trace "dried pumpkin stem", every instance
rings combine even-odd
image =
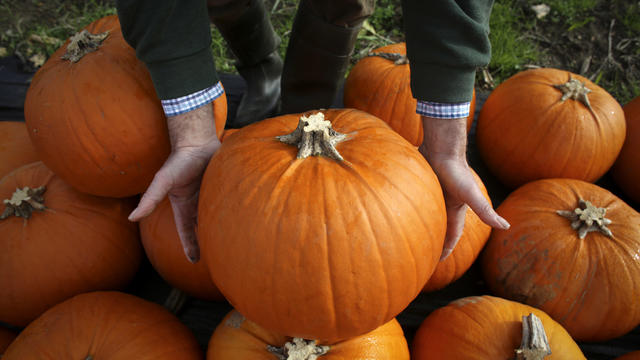
[[[585,84],[577,79],[570,78],[567,83],[553,85],[553,87],[561,91],[562,93],[561,101],[565,101],[568,99],[576,100],[581,102],[584,105],[591,111],[593,111],[589,101],[588,95],[591,91]]]
[[[108,31],[103,33],[93,34],[85,29],[72,36],[66,49],[66,53],[61,58],[65,60],[69,60],[74,63],[80,60],[84,55],[97,50],[103,41],[108,37],[109,33]]]
[[[169,294],[165,300],[163,304],[164,308],[165,308],[173,314],[176,315],[181,311],[185,304],[188,298],[187,294],[181,290],[176,288],[172,288]]]
[[[17,189],[13,194],[11,199],[6,199],[3,201],[5,205],[5,210],[0,216],[0,220],[6,219],[7,217],[12,216],[21,217],[27,219],[31,217],[33,211],[36,210],[42,211],[46,209],[44,205],[44,200],[43,195],[46,190],[45,185],[34,189],[27,187],[21,189]]]
[[[292,133],[285,135],[277,136],[277,139],[284,143],[297,146],[299,150],[297,157],[299,159],[304,159],[311,155],[316,156],[320,155],[328,157],[338,161],[344,161],[334,146],[347,138],[346,134],[339,133],[332,129],[330,121],[325,120],[323,112],[318,112],[307,117],[303,115],[300,119],[297,127]]]
[[[611,231],[606,227],[613,222],[605,217],[607,209],[594,206],[591,202],[580,199],[579,200],[578,208],[572,211],[560,210],[556,211],[557,214],[562,216],[571,221],[571,227],[578,232],[579,239],[584,239],[589,232],[599,231],[601,233],[609,237],[613,236]]]
[[[522,338],[520,348],[515,350],[516,355],[515,360],[541,360],[552,353],[549,345],[547,336],[541,321],[537,316],[532,313],[527,316],[523,316],[522,327]]]
[[[308,340],[300,338],[293,338],[292,341],[287,342],[281,347],[277,347],[269,345],[267,346],[267,350],[276,356],[280,360],[316,360],[321,356],[327,354],[330,348],[329,346],[318,346],[316,340]]]
[[[370,52],[365,56],[375,56],[383,58],[389,60],[394,61],[395,65],[400,65],[409,64],[409,61],[406,55],[406,54],[395,53],[375,52]]]

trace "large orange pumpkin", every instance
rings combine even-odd
[[[127,360],[197,360],[202,359],[202,351],[192,332],[173,315],[161,306],[125,293],[115,292],[92,292],[76,296],[52,307],[26,327],[9,347],[2,360],[71,359],[89,360],[94,359]]]
[[[13,341],[17,334],[10,330],[0,326],[0,357],[1,359],[4,353],[4,352]]]
[[[640,95],[623,107],[627,128],[625,141],[621,151],[612,169],[612,173],[614,181],[623,191],[628,196],[635,202],[640,204]]]
[[[57,50],[36,73],[27,92],[25,103],[25,117],[32,141],[42,161],[55,173],[81,192],[108,197],[126,197],[144,192],[156,172],[166,159],[170,151],[170,146],[165,116],[145,64],[137,59],[134,51],[123,39],[118,18],[114,16],[108,16],[92,23]],[[213,103],[217,131],[221,135],[226,121],[226,98],[224,94]],[[74,49],[91,49],[95,51],[75,55]]]
[[[366,334],[335,343],[320,343],[299,338],[293,338],[279,335],[265,329],[247,319],[237,311],[232,310],[217,327],[209,342],[206,360],[275,360],[277,355],[281,355],[283,359],[307,359],[311,357],[294,357],[303,353],[315,354],[319,359],[326,360],[409,360],[409,351],[406,339],[399,323],[394,319]]]
[[[523,318],[533,314],[540,320],[552,354],[543,358],[547,360],[573,360],[586,359],[578,346],[564,328],[541,310],[523,304],[492,296],[474,296],[456,300],[445,306],[435,310],[422,323],[416,333],[412,343],[411,358],[415,360],[435,359],[464,360],[515,359],[515,349],[520,349],[523,342]],[[542,359],[542,357],[518,357],[518,359]]]
[[[0,218],[0,321],[19,326],[24,326],[50,307],[61,301],[79,293],[96,290],[122,288],[132,279],[138,269],[142,252],[137,224],[128,221],[127,217],[135,205],[132,199],[117,199],[97,197],[80,193],[54,174],[39,161],[19,168],[0,180],[0,200],[4,201]]]
[[[345,81],[343,101],[346,107],[354,108],[365,111],[382,119],[413,145],[418,146],[423,142],[423,129],[421,116],[416,113],[417,100],[413,96],[410,85],[410,70],[406,54],[406,43],[399,43],[389,45],[373,50],[371,55],[359,60],[350,71]],[[470,130],[474,118],[475,102],[475,90],[474,90],[470,108],[470,114],[467,119],[467,130]]]
[[[443,195],[436,176],[418,150],[374,116],[354,109],[308,112],[309,117],[292,114],[264,120],[241,129],[227,139],[211,160],[203,178],[199,201],[198,232],[203,258],[207,263],[213,280],[234,308],[261,326],[284,335],[331,342],[363,334],[391,320],[416,297],[434,270],[442,250],[446,225]],[[319,151],[318,156],[305,156]]]
[[[201,261],[194,264],[188,261],[184,253],[175,225],[173,212],[169,199],[165,198],[156,208],[153,213],[141,220],[139,224],[142,243],[146,254],[152,265],[165,281],[177,288],[194,297],[206,300],[220,300],[224,299],[211,279],[205,263]]]
[[[625,136],[625,123],[622,109],[618,102],[602,88],[583,77],[566,71],[549,68],[541,68],[521,72],[504,81],[489,95],[480,112],[477,125],[477,147],[483,159],[493,174],[508,187],[514,188],[530,181],[546,178],[572,178],[593,182],[600,178],[613,164],[621,149]]]
[[[453,251],[444,261],[440,261],[437,266],[435,271],[423,289],[423,293],[441,289],[460,278],[473,264],[489,238],[491,231],[491,227],[483,222],[470,208],[467,208],[463,232]],[[473,172],[476,182],[480,187],[487,200],[491,203],[491,200],[483,183],[477,173]]]
[[[38,157],[29,137],[25,123],[18,121],[0,121],[0,178],[17,168],[24,165],[37,161]]]
[[[488,286],[497,295],[525,303],[543,310],[563,325],[575,339],[582,341],[601,341],[621,336],[640,324],[640,308],[637,303],[640,298],[640,214],[610,192],[593,184],[573,179],[547,179],[528,183],[510,194],[496,210],[512,225],[508,230],[494,229],[483,253],[483,272]]]

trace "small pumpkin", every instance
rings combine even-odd
[[[470,208],[467,208],[463,232],[453,251],[444,261],[440,261],[436,267],[435,271],[423,288],[422,292],[429,292],[441,289],[459,279],[470,268],[477,258],[488,240],[491,232],[491,227],[483,222]],[[491,200],[483,183],[479,176],[472,170],[476,182],[479,186],[485,197],[491,205]]]
[[[366,333],[391,320],[417,296],[438,263],[443,246],[446,223],[443,195],[437,177],[418,150],[376,117],[356,109],[331,109],[300,114],[291,114],[264,120],[245,127],[226,140],[211,160],[203,177],[198,208],[198,235],[202,256],[216,285],[234,308],[264,328],[288,336],[333,342]]]
[[[13,341],[17,335],[12,331],[1,326],[0,327],[0,357],[1,359],[5,351],[8,347]]]
[[[8,348],[2,360],[71,359],[80,359],[84,360],[99,359],[126,360],[136,359],[145,360],[171,360],[178,359],[191,360],[202,359],[202,351],[192,332],[176,317],[159,305],[128,294],[114,291],[100,291],[80,294],[52,307],[26,327]]]
[[[571,178],[594,182],[607,172],[617,158],[625,138],[625,122],[621,106],[608,92],[582,76],[550,67],[523,71],[514,75],[499,85],[489,96],[483,105],[478,118],[476,137],[479,153],[490,170],[502,182],[512,189],[530,181],[547,178]]]
[[[142,253],[137,224],[128,221],[127,217],[136,203],[131,199],[104,198],[80,193],[54,174],[41,161],[18,168],[0,180],[0,198],[4,203],[0,208],[0,321],[19,326],[25,326],[48,308],[76,294],[94,290],[119,289],[127,285],[138,269]]]
[[[407,140],[415,146],[419,146],[423,139],[423,129],[421,117],[416,111],[417,101],[413,96],[410,85],[410,71],[409,64],[406,54],[406,43],[397,43],[381,47],[372,51],[370,55],[362,58],[351,69],[345,81],[343,103],[348,107],[365,111],[382,119]],[[467,119],[467,131],[471,128],[474,117],[475,105],[475,89],[470,107],[470,113]]]
[[[208,344],[206,360],[272,360],[277,358],[286,359],[359,360],[409,360],[409,351],[406,339],[399,323],[394,319],[368,333],[335,343],[320,343],[299,338],[293,338],[279,335],[261,327],[248,319],[235,310],[231,310],[216,328]]]
[[[145,64],[136,58],[135,51],[123,39],[117,16],[107,16],[93,22],[59,48],[35,74],[26,94],[25,105],[25,117],[30,136],[40,158],[52,171],[81,192],[108,197],[127,197],[144,192],[170,152],[170,144],[165,116]],[[217,131],[221,135],[226,121],[226,98],[224,94],[213,103]]]
[[[20,121],[0,121],[0,178],[19,167],[33,162],[38,161],[38,157],[29,137],[25,123]]]
[[[155,269],[167,283],[194,297],[206,300],[223,300],[224,298],[211,280],[206,265],[201,261],[194,264],[188,261],[185,255],[176,229],[172,207],[169,200],[165,198],[150,215],[142,219],[139,224],[142,244],[149,260]]]
[[[415,360],[433,359],[466,360],[507,359],[530,360],[544,359],[548,360],[559,359],[586,359],[579,347],[564,328],[543,311],[524,304],[492,296],[473,296],[458,299],[443,307],[437,309],[424,320],[418,329],[412,342],[411,358]],[[544,337],[550,349],[542,346]],[[526,328],[529,336],[523,334]],[[532,357],[535,353],[539,357]],[[544,357],[549,351],[550,355]]]
[[[640,275],[640,214],[610,192],[594,184],[574,179],[545,179],[529,183],[512,192],[496,209],[512,226],[507,230],[494,229],[483,253],[482,265],[485,281],[494,294],[542,309],[564,326],[577,341],[603,341],[623,335],[640,324],[640,289],[638,282]]]
[[[612,169],[613,178],[616,183],[630,199],[640,204],[640,113],[640,96],[638,96],[624,106],[623,109],[625,116],[627,128],[625,141],[621,151]]]

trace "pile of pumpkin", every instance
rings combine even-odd
[[[568,359],[585,358],[575,341],[601,341],[621,336],[640,324],[640,214],[612,193],[594,184],[613,164],[617,183],[632,198],[640,203],[640,98],[623,108],[601,88],[577,75],[554,69],[527,70],[502,83],[486,100],[477,123],[477,145],[492,174],[513,191],[497,209],[512,225],[509,230],[493,231],[468,209],[463,237],[450,257],[439,263],[446,225],[444,199],[437,178],[417,149],[423,134],[410,91],[407,62],[374,56],[359,61],[345,83],[345,108],[278,116],[232,132],[224,130],[226,97],[213,102],[217,129],[224,143],[208,165],[200,191],[197,229],[202,259],[194,265],[186,260],[176,233],[171,207],[166,200],[138,225],[126,218],[170,151],[165,119],[146,69],[123,39],[114,16],[97,20],[62,46],[34,76],[25,101],[25,123],[0,122],[0,197],[5,201],[0,218],[0,321],[22,331],[5,336],[0,329],[0,353],[8,346],[2,360],[47,358],[202,359],[202,351],[190,330],[165,308],[122,291],[138,270],[143,252],[166,282],[191,296],[210,301],[226,299],[234,308],[214,331],[207,349],[206,359],[410,359],[464,359],[543,358]],[[425,318],[410,347],[396,318],[420,293],[441,289],[461,277],[478,258],[493,295],[461,298],[435,311]],[[403,44],[377,50],[403,55]]]

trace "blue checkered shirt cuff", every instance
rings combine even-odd
[[[171,99],[161,100],[162,107],[167,117],[179,115],[196,109],[215,100],[222,95],[224,91],[221,83],[219,82],[215,85],[210,87],[182,97]]]
[[[465,118],[469,116],[470,112],[470,102],[454,103],[442,103],[423,101],[418,101],[416,111],[418,114],[429,117],[443,119],[450,119]]]

